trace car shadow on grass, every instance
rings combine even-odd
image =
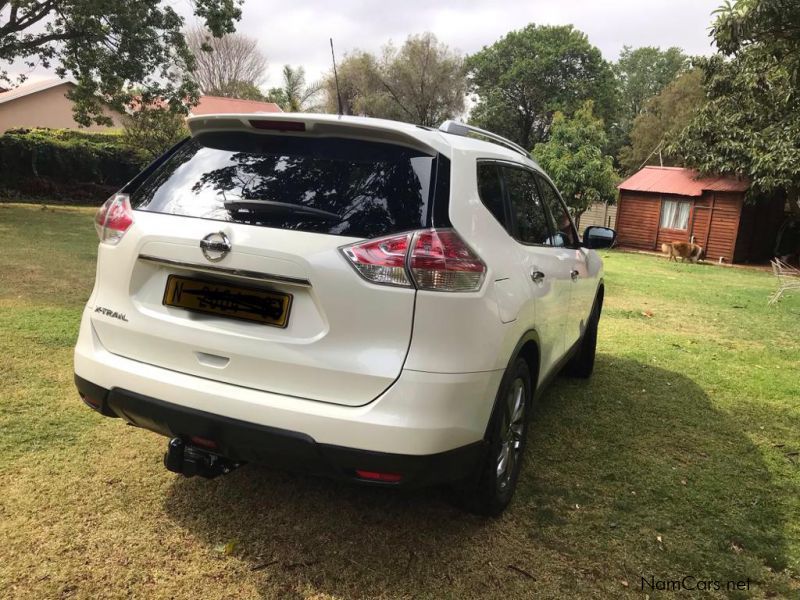
[[[164,503],[168,517],[212,547],[235,540],[237,557],[244,560],[263,595],[289,597],[311,592],[339,597],[523,597],[529,594],[585,596],[642,592],[641,579],[673,580],[688,576],[722,581],[751,579],[751,593],[789,593],[785,536],[785,507],[760,451],[744,433],[751,426],[715,408],[702,390],[688,376],[625,358],[599,354],[594,378],[589,382],[558,379],[537,408],[517,498],[503,518],[484,520],[451,507],[442,489],[402,492],[357,486],[248,466],[214,481],[176,478]]]

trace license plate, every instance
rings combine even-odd
[[[247,287],[200,280],[174,275],[169,275],[163,299],[163,305],[177,307],[192,311],[254,322],[284,328],[287,324],[293,295]]]

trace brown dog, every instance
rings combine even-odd
[[[675,260],[676,263],[679,255],[683,263],[688,259],[691,263],[696,263],[704,258],[704,250],[701,246],[688,242],[674,242],[662,244],[662,251],[669,254],[668,260]]]

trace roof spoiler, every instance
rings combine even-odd
[[[267,135],[297,136],[304,137],[336,137],[393,144],[408,147],[424,153],[434,155],[441,151],[412,134],[414,126],[407,126],[408,132],[389,123],[385,126],[381,125],[381,120],[372,120],[302,113],[254,113],[250,114],[229,114],[192,116],[187,119],[187,124],[193,137],[206,133],[227,131],[252,132]]]

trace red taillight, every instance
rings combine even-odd
[[[411,282],[407,274],[405,266],[408,249],[410,245],[411,233],[371,240],[350,246],[343,249],[345,255],[360,274],[370,282],[379,284],[410,287]]]
[[[426,290],[458,292],[468,292],[480,289],[486,269],[485,264],[467,245],[455,231],[430,229],[419,232],[415,235],[413,248],[409,262],[410,268],[418,288]]]
[[[266,120],[255,120],[250,120],[251,127],[258,129],[278,131],[290,131],[303,132],[307,129],[305,123],[301,121]]]
[[[412,287],[412,282],[421,290],[456,292],[468,292],[480,290],[486,270],[485,264],[467,245],[453,229],[427,229],[420,231],[367,241],[343,248],[344,254],[360,274],[370,282],[379,284]]]
[[[95,225],[101,242],[106,242],[113,245],[118,243],[128,229],[133,223],[133,212],[130,205],[129,196],[126,194],[116,194],[108,199],[98,210],[95,217]]]
[[[377,481],[388,483],[397,483],[404,479],[402,475],[394,473],[386,473],[362,470],[356,470],[356,474],[359,478],[368,480]]]

